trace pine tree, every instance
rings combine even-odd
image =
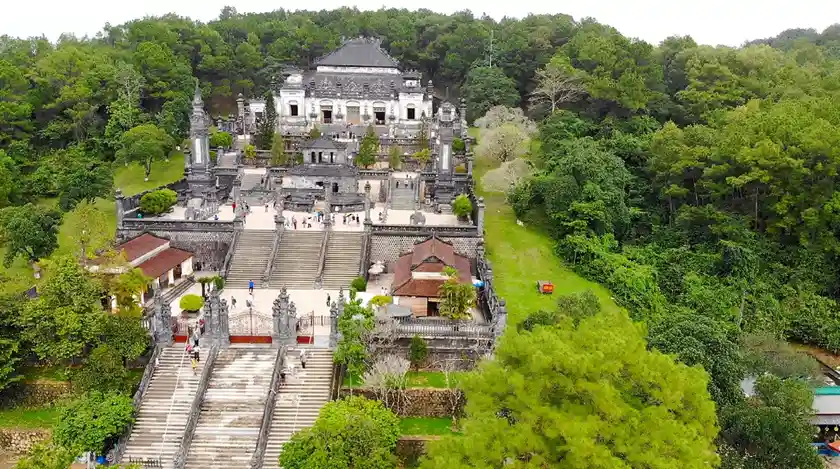
[[[265,111],[263,119],[259,126],[256,141],[256,145],[259,149],[270,150],[272,146],[275,133],[276,133],[277,115],[272,92],[268,91],[264,96],[265,102]]]

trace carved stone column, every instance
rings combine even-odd
[[[171,307],[163,301],[161,290],[159,289],[154,292],[154,318],[153,316],[154,332],[153,337],[156,344],[165,346],[173,343],[173,337],[171,325]]]
[[[364,201],[365,203],[365,218],[364,223],[366,224],[371,223],[371,213],[370,215],[371,207],[371,198],[370,200],[371,186],[368,180],[364,185],[365,197]]]
[[[332,211],[331,196],[332,198],[331,191],[331,187],[327,187],[325,186],[325,218],[324,220],[325,230],[331,230],[331,219]]]
[[[285,328],[285,345],[295,345],[297,341],[297,321],[296,306],[293,302],[289,302],[287,313],[285,319],[286,319]],[[313,328],[314,330],[314,323]]]
[[[477,218],[476,222],[477,226],[478,234],[483,237],[484,233],[485,215],[485,210],[486,208],[483,197],[479,197],[478,200],[477,214]]]
[[[123,220],[125,216],[124,197],[121,190],[117,188],[115,195],[115,201],[116,205],[117,227],[119,229],[124,227]]]
[[[229,306],[226,299],[221,299],[219,307],[219,322],[218,320],[219,328],[218,343],[222,346],[230,346],[229,313]],[[218,298],[218,292],[216,292],[216,298]]]
[[[284,334],[284,328],[289,302],[289,298],[285,287],[283,287],[277,298],[274,300],[272,308],[272,343],[274,347],[279,347],[283,344],[285,339]]]
[[[213,297],[212,294],[204,306],[204,313],[205,329],[202,337],[202,341],[206,341],[211,346],[216,346],[218,334],[217,332],[219,327],[218,322],[219,318],[213,302]]]
[[[338,336],[338,315],[339,317],[338,309],[338,305],[334,300],[330,307],[330,324],[329,347],[334,350],[337,346]]]

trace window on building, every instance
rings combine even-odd
[[[323,163],[323,152],[318,152],[318,163]]]
[[[347,122],[353,124],[357,124],[361,123],[360,109],[358,105],[352,105],[352,106],[348,104],[347,109]]]
[[[322,110],[322,122],[325,124],[331,124],[332,122],[332,110]]]
[[[380,110],[378,110],[374,112],[375,124],[378,125],[385,125],[385,116],[386,114],[384,110],[378,111]]]
[[[316,163],[316,154],[313,150],[311,153],[310,163]]]
[[[415,120],[416,118],[416,111],[414,107],[410,105],[407,109],[407,119],[410,120]]]
[[[330,152],[330,156],[329,161],[331,163],[335,163],[335,157],[334,152]]]
[[[298,116],[298,105],[296,104],[291,104],[290,107],[290,115],[295,117]]]

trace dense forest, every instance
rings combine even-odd
[[[56,44],[41,38],[0,38],[0,223],[8,254],[33,261],[51,254],[61,213],[26,203],[57,197],[62,211],[111,193],[113,164],[166,153],[185,137],[195,76],[214,114],[229,114],[237,93],[259,97],[273,86],[286,64],[304,67],[340,44],[342,37],[376,36],[404,68],[420,70],[443,95],[449,90],[469,98],[468,119],[480,128],[479,157],[506,168],[499,187],[523,223],[547,231],[557,242],[556,253],[582,275],[605,285],[633,319],[646,324],[646,342],[609,329],[609,336],[633,349],[645,367],[665,366],[643,352],[646,345],[706,370],[714,411],[699,401],[675,403],[669,412],[682,424],[701,414],[699,435],[716,435],[717,457],[707,454],[682,468],[721,463],[728,468],[818,468],[821,464],[808,445],[815,430],[809,423],[811,383],[819,377],[814,367],[783,342],[791,341],[840,351],[840,284],[837,265],[840,243],[840,25],[822,31],[792,30],[736,48],[698,45],[689,37],[670,37],[657,46],[624,36],[610,26],[562,15],[539,15],[496,21],[464,12],[446,16],[425,10],[285,12],[243,15],[228,7],[207,25],[172,15],[105,27],[95,38],[62,37]],[[116,346],[99,333],[107,321],[88,329],[78,318],[98,307],[94,292],[81,296],[85,303],[67,301],[82,274],[67,261],[54,271],[55,284],[38,302],[25,306],[5,293],[0,301],[0,386],[14,379],[16,363],[33,353],[43,359],[90,360],[91,349]],[[521,366],[529,339],[547,340],[539,325],[557,325],[573,343],[585,326],[591,340],[608,327],[602,320],[579,319],[596,315],[585,297],[567,308],[578,311],[574,326],[550,313],[527,318],[500,353],[502,365]],[[435,467],[474,467],[501,434],[480,434],[485,425],[468,424],[465,433],[471,440],[445,441],[446,454],[431,453]],[[624,370],[655,388],[672,386],[695,393],[690,382],[679,385],[668,380],[692,380],[700,374],[661,374],[659,383],[642,369]],[[510,442],[533,466],[565,456],[513,437]],[[679,458],[639,462],[662,448],[632,455],[641,458],[624,467],[666,467]],[[739,384],[746,376],[759,376],[754,399],[745,400]],[[74,318],[72,331],[50,314],[58,308]],[[691,435],[682,432],[673,445],[690,453]],[[483,399],[468,390],[470,406],[496,402],[499,396]],[[653,432],[661,418],[633,430],[633,437]],[[475,380],[476,393],[492,388],[485,376]],[[13,233],[26,233],[32,243],[15,246]],[[599,467],[596,455],[578,467]],[[122,361],[140,353],[133,350],[118,354]],[[560,383],[530,381],[551,390]],[[628,402],[639,391],[627,385]],[[142,330],[131,340],[142,343]],[[629,435],[613,434],[614,443]],[[40,344],[38,337],[58,337]]]

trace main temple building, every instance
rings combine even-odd
[[[401,71],[398,62],[382,49],[379,40],[371,38],[355,38],[344,42],[341,47],[316,61],[314,69],[306,71],[291,68],[284,73],[285,79],[274,97],[281,134],[301,136],[317,126],[324,135],[340,139],[353,139],[362,135],[372,124],[377,134],[395,137],[415,137],[420,131],[423,119],[432,118],[432,81],[423,88],[420,74],[415,71]]]

